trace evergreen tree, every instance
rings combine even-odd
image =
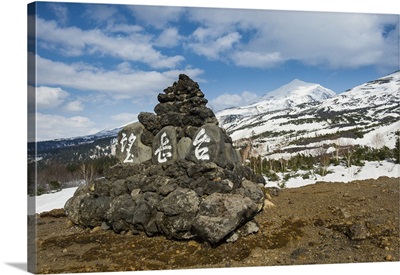
[[[396,163],[400,163],[400,131],[397,131],[396,134],[396,141],[394,151],[394,155],[395,161]]]

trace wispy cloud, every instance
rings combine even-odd
[[[37,33],[38,45],[43,48],[60,52],[67,56],[80,56],[85,54],[94,55],[104,55],[129,61],[141,62],[150,66],[150,67],[159,69],[166,68],[174,68],[185,59],[182,55],[167,56],[156,50],[152,46],[150,42],[151,36],[139,33],[130,33],[123,36],[119,35],[109,35],[99,29],[85,30],[75,27],[61,27],[54,21],[47,21],[38,17],[36,21],[37,27]]]
[[[193,33],[191,37],[191,41],[187,45],[187,47],[197,54],[202,55],[210,59],[223,59],[225,55],[231,51],[236,43],[240,42],[241,36],[238,32],[233,32],[221,34],[216,36],[213,29],[209,29],[199,28]]]
[[[84,110],[84,106],[82,102],[79,100],[69,101],[65,106],[64,109],[69,112],[80,112]]]
[[[36,123],[37,141],[46,140],[58,138],[70,137],[74,137],[84,135],[93,134],[99,131],[99,129],[95,128],[95,123],[87,117],[82,116],[78,116],[66,117],[59,115],[53,115],[47,114],[37,113],[35,118],[33,115],[30,118],[30,123],[33,123],[34,119],[36,119]]]
[[[152,6],[138,6],[130,5],[126,7],[132,12],[132,13],[135,18],[140,21],[146,25],[149,25],[159,29],[162,29],[169,25],[169,23],[178,22],[185,13],[187,9],[180,7],[174,7]]]
[[[85,13],[85,17],[94,21],[99,24],[100,23],[107,23],[117,21],[125,21],[118,11],[117,7],[112,5],[96,4],[92,4],[94,5],[85,5],[86,9]]]
[[[253,93],[248,91],[245,91],[240,94],[233,94],[225,93],[212,100],[208,103],[209,105],[215,112],[226,108],[239,106],[243,106],[247,104],[253,103],[258,97],[257,93]]]
[[[37,107],[39,110],[44,109],[52,109],[58,107],[62,104],[63,104],[65,100],[69,95],[69,93],[58,87],[57,88],[41,86],[36,89],[36,103]]]
[[[121,124],[122,125],[133,122],[138,120],[137,118],[138,114],[136,112],[135,114],[131,113],[121,113],[114,115],[111,117],[113,121],[115,121]]]
[[[243,10],[209,9],[192,9],[188,18],[202,25],[192,35],[194,41],[190,48],[196,53],[218,59],[229,53],[229,60],[239,66],[262,68],[281,65],[285,62],[291,60],[296,60],[311,66],[323,66],[333,68],[354,68],[371,65],[384,66],[389,65],[394,66],[398,61],[392,58],[398,46],[398,15],[385,15],[306,12],[294,12]],[[228,52],[213,50],[216,41],[225,38],[227,32],[241,34]],[[386,33],[389,28],[390,32]]]
[[[154,45],[160,47],[174,47],[180,45],[181,42],[185,40],[183,36],[179,34],[179,30],[176,28],[165,28],[159,36],[155,41]]]
[[[68,15],[69,14],[68,9],[64,4],[60,3],[48,3],[48,8],[55,14],[58,19],[58,22],[60,22],[60,24],[65,25],[69,22]]]
[[[132,98],[136,96],[153,96],[175,81],[177,76],[181,73],[187,74],[194,78],[202,74],[202,70],[194,68],[188,68],[180,70],[171,70],[163,72],[153,71],[143,71],[131,69],[128,64],[124,63],[113,70],[109,70],[82,63],[73,63],[69,64],[58,61],[53,61],[36,55],[37,75],[37,85],[64,86],[89,91],[93,91],[106,93],[115,98]],[[34,54],[30,54],[30,58],[35,58]]]
[[[271,68],[276,66],[282,64],[284,60],[279,52],[272,52],[268,53],[251,51],[236,51],[232,56],[234,63],[239,66],[257,68]]]

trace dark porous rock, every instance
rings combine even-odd
[[[184,130],[185,134],[185,136],[190,137],[188,138],[193,139],[194,136],[198,130],[198,127],[192,126],[185,126]]]
[[[359,222],[349,227],[349,236],[351,240],[363,240],[369,237],[370,235],[370,233],[368,229],[364,223]]]
[[[179,111],[179,108],[174,104],[169,102],[167,103],[160,103],[155,106],[154,110],[157,115],[167,114],[171,113],[175,113]]]
[[[126,126],[118,134],[115,151],[119,163],[111,167],[105,169],[103,177],[92,181],[87,185],[80,187],[64,206],[66,214],[73,223],[85,227],[93,227],[105,225],[116,233],[131,232],[135,234],[143,231],[147,236],[164,235],[167,239],[180,240],[193,239],[215,244],[225,241],[233,241],[237,237],[255,233],[259,229],[252,220],[258,212],[262,211],[265,198],[259,183],[265,183],[264,178],[243,165],[240,157],[233,145],[232,140],[223,129],[218,126],[218,122],[212,110],[206,106],[208,102],[198,84],[186,75],[180,74],[177,82],[163,90],[157,97],[159,102],[154,109],[155,113],[141,112],[138,116],[139,121]],[[352,231],[358,240],[364,235],[356,226]]]
[[[164,103],[177,101],[176,100],[176,96],[172,93],[164,93],[166,94],[160,93],[157,98],[160,103]]]
[[[180,125],[182,126],[187,125],[191,125],[197,127],[201,127],[204,123],[204,122],[201,118],[194,115],[187,114],[187,115],[181,117],[182,124]]]
[[[242,236],[246,236],[252,234],[257,233],[259,230],[260,229],[258,225],[255,221],[250,221],[245,224],[239,229],[240,233]]]
[[[235,149],[231,143],[225,143],[225,148],[226,164],[228,168],[233,169],[237,164],[241,163],[241,158],[239,152],[236,150]]]
[[[170,180],[170,178],[159,175],[155,175],[153,176],[147,177],[143,180],[143,184],[141,188],[142,191],[145,192],[157,192],[157,190],[163,186],[168,184]]]
[[[260,183],[264,184],[266,183],[264,178],[262,175],[256,174],[254,173],[250,167],[244,166],[237,166],[233,169],[240,175],[242,175],[242,177],[246,179],[256,183]]]
[[[212,180],[206,181],[206,183],[203,187],[203,194],[205,194],[209,195],[215,193],[228,193],[232,192],[234,186],[232,182],[228,179],[223,179],[225,180],[221,180],[211,181]]]
[[[178,186],[176,183],[171,183],[173,184],[167,184],[160,187],[157,191],[158,194],[162,196],[166,196],[175,190]]]
[[[215,116],[212,110],[206,107],[194,107],[192,108],[191,108],[189,113],[194,116],[198,117],[204,121],[209,118],[214,118]],[[218,122],[217,120],[216,122]]]
[[[236,229],[252,218],[257,212],[257,207],[253,201],[248,197],[244,197],[238,194],[226,194],[214,193],[203,200],[200,204],[200,208],[193,225],[194,232],[204,240],[214,244],[218,243]]]
[[[133,214],[136,208],[136,204],[132,198],[129,194],[125,194],[120,196],[116,197],[111,201],[110,206],[106,214],[107,221],[115,232],[119,232],[128,230],[133,228]]]
[[[203,97],[202,97],[195,96],[188,99],[188,103],[189,105],[194,107],[201,106],[205,106],[208,102],[208,100]],[[211,114],[208,110],[211,110],[209,109],[206,111],[209,112],[209,117],[214,116],[214,113],[211,111]]]
[[[127,187],[126,180],[124,179],[119,179],[113,182],[112,181],[110,193],[111,197],[114,197],[122,195],[127,193]]]
[[[98,197],[86,196],[82,198],[80,203],[79,212],[80,213],[79,222],[89,227],[93,227],[100,226],[104,220],[107,212],[109,208],[111,199],[112,198],[104,196]]]
[[[111,185],[111,181],[105,178],[99,178],[101,179],[96,179],[92,181],[89,187],[89,189],[94,196],[109,196],[110,194]]]
[[[78,225],[81,224],[80,215],[81,215],[80,211],[81,203],[85,198],[90,196],[88,187],[86,185],[82,186],[81,186],[77,189],[72,197],[68,199],[64,207],[65,212],[66,214],[73,223]]]
[[[160,116],[160,123],[162,127],[168,126],[172,126],[179,127],[184,125],[185,117],[183,114],[179,113],[166,113],[161,115]]]
[[[148,130],[146,129],[144,129],[142,134],[141,137],[141,141],[144,145],[149,146],[151,147],[154,139],[154,134]],[[155,133],[158,131],[154,131]]]
[[[128,193],[130,193],[134,190],[143,188],[145,180],[147,177],[144,175],[140,174],[136,174],[126,178],[126,184]]]
[[[138,118],[139,122],[145,127],[145,129],[153,133],[154,131],[157,132],[161,129],[161,126],[159,117],[152,113],[146,112],[141,112],[140,114],[139,112]]]
[[[159,225],[167,236],[174,238],[184,239],[193,235],[190,233],[192,226],[193,220],[195,219],[200,203],[200,199],[196,193],[190,189],[184,188],[179,187],[171,193],[164,199],[160,203],[159,209],[164,213],[162,220],[159,221]]]
[[[152,236],[156,235],[160,232],[159,231],[157,223],[157,216],[158,212],[156,212],[152,206],[146,202],[140,204],[136,212],[134,213],[137,220],[135,222],[135,228],[140,231],[144,231],[148,236]],[[143,220],[143,222],[137,222],[140,221]]]
[[[167,216],[175,216],[179,215],[183,213],[191,213],[195,215],[198,211],[200,200],[196,193],[189,189],[179,187],[171,193],[165,198],[160,202],[159,209],[161,211]]]
[[[236,190],[235,189],[235,193],[240,194],[243,196],[248,197],[254,202],[256,203],[258,207],[258,211],[259,211],[263,208],[265,199],[265,196],[263,192],[255,183],[248,180],[244,180],[242,183],[242,187]]]
[[[219,168],[218,165],[213,162],[205,162],[203,163],[196,163],[188,168],[187,172],[189,177],[194,178],[198,178],[206,173],[214,171],[218,169]]]
[[[151,160],[141,164],[133,165],[124,165],[121,163],[119,163],[113,166],[106,169],[105,168],[104,175],[105,173],[105,178],[109,180],[124,179],[133,175],[143,174],[146,169],[148,168],[151,163]]]

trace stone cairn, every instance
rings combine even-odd
[[[155,114],[143,112],[138,115],[139,122],[128,125],[119,132],[116,156],[120,162],[106,171],[105,176],[78,188],[74,195],[65,203],[65,211],[70,220],[75,224],[87,227],[98,227],[109,228],[118,233],[129,232],[136,234],[144,232],[149,236],[162,234],[171,239],[184,240],[192,239],[217,244],[226,241],[234,241],[242,235],[247,235],[258,231],[258,227],[253,218],[263,208],[265,197],[260,185],[265,183],[263,178],[253,173],[251,169],[241,164],[240,156],[234,148],[230,137],[218,126],[218,122],[212,110],[206,107],[207,102],[198,84],[185,75],[181,74],[178,81],[158,95],[159,104],[154,107]]]

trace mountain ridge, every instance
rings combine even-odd
[[[400,116],[400,110],[398,102],[400,101],[400,72],[398,71],[389,75],[364,83],[335,96],[316,102],[306,102],[280,109],[271,109],[256,113],[251,111],[253,106],[237,107],[240,113],[233,109],[221,111],[216,114],[222,126],[231,136],[233,140],[251,139],[259,148],[259,153],[265,156],[270,154],[275,150],[284,151],[294,147],[305,148],[305,144],[309,145],[314,143],[314,147],[332,144],[334,139],[340,139],[340,142],[372,146],[373,135],[381,135],[385,145],[394,147],[395,133],[400,127],[398,120]]]
[[[352,142],[356,144],[370,144],[373,135],[381,132],[387,145],[394,146],[394,132],[400,128],[398,121],[400,114],[399,102],[400,98],[400,70],[386,76],[359,85],[342,93],[332,96],[334,92],[323,87],[319,84],[309,83],[296,79],[263,96],[264,99],[277,91],[286,89],[287,93],[281,95],[281,101],[268,99],[244,106],[225,109],[216,113],[219,123],[235,141],[247,138],[252,138],[257,146],[261,147],[260,154],[267,155],[278,149],[288,150],[295,147],[305,148],[305,144],[313,144],[316,136],[328,143],[336,136],[342,138],[342,142]],[[51,155],[56,152],[71,150],[76,151],[77,146],[83,146],[92,152],[83,155],[92,157],[99,152],[99,147],[107,149],[102,150],[102,155],[111,155],[117,134],[123,126],[104,130],[92,135],[78,137],[28,143],[28,159],[33,160],[35,152],[39,155]],[[308,95],[314,91],[320,95],[328,94],[317,98],[307,98],[303,101],[296,101],[289,97],[290,101],[288,101],[288,95],[292,94],[298,87],[307,87],[306,91],[296,91],[302,95]],[[70,155],[76,154],[71,152]]]
[[[336,93],[329,89],[315,83],[308,83],[295,78],[294,80],[262,96],[260,100],[249,105],[225,109],[216,113],[217,117],[222,117],[226,113],[230,115],[233,113],[239,115],[259,114],[264,112],[273,111],[289,108],[306,103],[317,103],[328,98],[334,97]]]

